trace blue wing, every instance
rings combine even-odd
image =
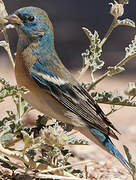
[[[64,81],[54,73],[37,61],[32,67],[31,70],[31,75],[39,86],[47,91],[58,101],[68,109],[80,117],[86,122],[91,132],[109,153],[113,154],[116,158],[120,160],[123,165],[130,171],[131,171],[131,169],[128,163],[120,153],[114,145],[108,136],[109,135],[116,139],[118,139],[118,138],[112,130],[113,129],[117,131],[118,132],[112,124],[106,117],[101,109],[95,102],[88,92],[86,92],[77,82],[77,85],[74,85],[68,82]]]
[[[77,85],[72,85],[74,84],[65,81],[64,82],[62,78],[59,78],[56,74],[52,72],[44,66],[39,62],[38,61],[32,66],[31,71],[31,75],[39,86],[43,88],[51,94],[58,101],[68,109],[80,117],[89,125],[100,130],[102,132],[113,137],[113,138],[118,139],[114,132],[113,133],[112,128],[118,132],[112,124],[106,117],[101,109],[89,94],[90,93],[86,92],[77,82]]]

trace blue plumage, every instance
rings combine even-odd
[[[113,144],[109,137],[110,136],[118,140],[118,138],[114,131],[118,132],[118,131],[105,115],[99,106],[93,99],[90,95],[74,78],[71,74],[64,66],[58,56],[55,50],[54,45],[53,27],[45,11],[35,7],[26,7],[18,10],[12,15],[8,17],[9,22],[13,23],[15,26],[19,35],[19,39],[18,43],[16,61],[16,66],[15,70],[18,86],[24,86],[30,90],[29,97],[25,96],[26,100],[33,106],[43,113],[56,118],[61,121],[72,125],[76,129],[85,135],[98,145],[107,151],[114,156],[131,172],[131,169],[128,163]]]
[[[122,155],[117,149],[108,136],[98,130],[98,129],[90,127],[91,132],[93,133],[96,138],[97,136],[97,140],[98,139],[100,143],[102,143],[106,150],[113,155],[118,159],[119,159],[120,162],[125,165],[127,169],[131,172],[131,169],[128,163],[124,158]]]
[[[32,67],[31,71],[30,69],[30,74],[32,71],[32,69],[35,70],[38,72],[45,74],[43,75],[48,75],[53,78],[59,78],[57,76],[46,67],[44,67],[38,60]]]

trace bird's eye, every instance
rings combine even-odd
[[[35,17],[34,16],[30,16],[26,19],[29,19],[27,20],[31,22],[34,21]]]

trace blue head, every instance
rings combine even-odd
[[[53,28],[51,23],[46,12],[43,10],[39,8],[35,7],[25,7],[15,11],[15,13],[7,17],[8,21],[13,24],[14,24],[17,30],[19,37],[19,42],[24,43],[25,45],[31,42],[36,41],[40,41],[38,40],[46,36],[46,38],[51,40],[52,42],[53,40]]]

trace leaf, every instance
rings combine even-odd
[[[84,27],[82,28],[85,33],[90,41],[91,44],[93,41],[93,33],[92,35],[91,31],[90,31],[86,28]]]
[[[128,19],[121,20],[117,20],[117,27],[119,25],[123,25],[132,27],[136,27],[135,22],[130,19],[126,18]]]
[[[104,64],[104,61],[100,60],[101,52],[102,54],[102,49],[99,45],[101,40],[100,41],[99,35],[97,31],[95,31],[93,35],[91,32],[92,31],[90,31],[86,28],[82,27],[84,28],[82,28],[89,39],[90,40],[90,44],[89,49],[87,49],[85,53],[82,53],[82,55],[84,66],[88,64],[89,64],[90,67],[92,72],[96,72],[95,71],[102,68]]]
[[[70,138],[69,137],[68,144],[75,145],[89,145],[90,143],[90,142],[84,139],[80,139]]]
[[[22,117],[32,109],[32,106],[27,103],[21,96],[20,94],[20,90],[23,91],[25,90],[23,89],[19,89],[19,92],[15,95],[12,96],[13,99],[17,107],[18,112],[20,112],[21,117]]]
[[[21,132],[23,136],[23,139],[25,144],[25,148],[29,148],[33,143],[34,142],[33,137],[33,135],[30,136],[27,132],[22,130]]]
[[[125,48],[126,54],[125,58],[129,57],[130,56],[131,56],[136,53],[136,34],[134,38],[135,39],[133,39],[131,44],[129,44],[129,46]]]
[[[102,91],[104,92],[92,92],[91,95],[96,101],[98,103],[110,104],[115,105],[127,106],[136,107],[136,101],[132,101],[129,99],[123,96],[116,94],[118,93],[112,92],[108,92]]]
[[[3,136],[0,136],[0,142],[4,142],[5,144],[6,141],[10,141],[9,142],[13,139],[14,135],[13,133],[6,133],[8,134],[4,134]]]
[[[119,67],[116,66],[112,67],[108,67],[109,73],[108,71],[108,76],[112,76],[116,74],[118,74],[126,69],[122,68],[124,67]]]
[[[4,148],[5,147],[8,153],[6,154],[1,152],[1,156],[6,155],[9,157],[9,152],[14,156],[13,160],[5,157],[0,159],[1,165],[9,169],[17,169],[12,166],[16,166],[18,170],[19,168],[23,169],[28,168],[32,169],[33,172],[39,171],[44,169],[45,171],[47,165],[53,169],[53,166],[58,167],[63,166],[68,163],[69,158],[74,156],[68,151],[65,150],[65,145],[68,145],[69,134],[61,128],[57,120],[53,119],[52,118],[53,124],[50,124],[49,120],[52,120],[46,116],[38,116],[35,127],[33,128],[28,128],[24,127],[19,118],[18,113],[19,111],[22,117],[31,107],[25,102],[23,98],[21,98],[20,94],[29,92],[24,87],[20,88],[11,85],[6,81],[2,78],[0,78],[0,83],[2,86],[0,90],[0,101],[4,101],[6,97],[11,96],[13,101],[17,107],[17,113],[7,110],[7,117],[3,118],[0,122],[0,141]],[[74,143],[77,144],[87,144],[84,140],[75,140]],[[21,167],[19,164],[13,163],[14,159],[20,160]],[[18,143],[21,145],[18,147]],[[74,172],[78,173],[78,170]]]
[[[13,99],[15,100],[16,103],[18,101],[16,100],[20,97],[18,95],[22,93],[24,93],[24,94],[30,91],[28,91],[28,90],[23,87],[19,88],[16,86],[10,85],[5,79],[0,77],[0,83],[2,84],[2,88],[0,90],[0,102],[4,101],[5,98],[9,96],[13,96],[12,97],[17,99]]]

